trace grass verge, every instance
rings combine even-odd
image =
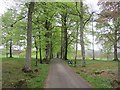
[[[47,64],[38,64],[37,68],[35,65],[35,59],[32,59],[32,67],[33,73],[26,73],[22,72],[22,70],[24,63],[24,58],[2,58],[2,87],[5,88],[14,88],[18,82],[18,81],[22,80],[26,80],[27,84],[27,87],[30,88],[43,88],[44,86],[44,84],[48,74],[49,65]],[[36,68],[39,71],[35,72]]]
[[[81,66],[81,61],[79,60],[77,60],[77,65],[75,68],[74,65],[69,65],[75,72],[81,76],[91,84],[93,88],[112,88],[117,87],[116,83],[113,82],[113,81],[118,79],[118,62],[114,61],[109,61],[93,60],[86,60],[86,67],[81,67],[80,64]]]

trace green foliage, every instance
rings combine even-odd
[[[113,44],[114,46],[117,42],[118,44],[119,38],[118,39],[119,35],[118,33],[119,31],[119,18],[120,20],[119,12],[120,14],[119,10],[120,12],[119,7],[120,9],[119,4],[119,2],[100,2],[99,0],[99,4],[101,8],[100,16],[99,14],[97,21],[96,19],[97,23],[96,26],[98,30],[97,29],[98,34],[96,35],[97,37],[96,42],[97,40],[97,42],[102,44],[104,53],[111,53],[113,46]],[[117,49],[117,46],[116,47]]]
[[[58,52],[60,52],[61,42],[61,24],[62,24],[61,20],[61,16],[63,12],[67,13],[67,22],[68,38],[68,52],[71,54],[70,51],[70,50],[75,43],[76,27],[77,29],[76,21],[80,20],[79,19],[78,12],[77,12],[75,7],[75,3],[71,2],[53,2],[38,2],[34,4],[36,5],[35,6],[34,10],[32,23],[33,27],[32,33],[33,39],[32,37],[33,43],[32,41],[32,46],[33,50],[35,48],[35,44],[34,43],[36,38],[37,43],[37,47],[40,48],[40,42],[41,44],[42,52],[43,56],[44,56],[46,45],[46,40],[50,40],[49,38],[45,37],[46,32],[52,32],[52,44],[53,53],[55,54]],[[2,43],[5,45],[6,49],[6,53],[9,52],[9,39],[12,39],[13,45],[13,46],[17,46],[24,47],[26,46],[26,31],[27,23],[26,19],[27,13],[27,7],[24,5],[20,5],[19,11],[15,8],[9,10],[1,17],[2,23],[2,33],[3,31],[2,38],[3,38]],[[48,24],[50,28],[49,27],[49,31],[46,30],[45,25],[46,20],[50,21],[51,24]],[[88,18],[88,14],[86,13],[85,12],[84,18]],[[85,4],[84,9],[84,11],[87,12],[87,7]],[[42,38],[40,39],[39,40],[39,35]],[[23,52],[22,56],[25,55]],[[68,57],[71,56],[71,55],[68,55]],[[78,7],[79,8],[80,8],[79,4]],[[87,41],[87,39],[84,40]]]

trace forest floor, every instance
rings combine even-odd
[[[64,64],[64,62],[60,59],[53,59],[52,61],[52,65],[51,63],[49,72],[48,77],[48,79],[47,77],[45,88],[90,88],[91,86],[90,84],[78,75],[68,66]]]
[[[75,68],[73,64],[69,64],[69,65],[75,72],[81,76],[86,80],[95,88],[115,88],[120,87],[120,81],[117,79],[119,79],[118,76],[119,76],[118,73],[118,62],[116,61],[111,61],[95,60],[86,60],[86,67],[81,67],[81,60],[77,60],[77,65]]]
[[[44,86],[44,84],[48,74],[49,66],[48,64],[38,64],[37,68],[35,65],[35,59],[32,59],[32,68],[33,72],[29,73],[26,73],[22,72],[22,69],[24,65],[24,60],[26,59],[22,58],[2,58],[2,87],[5,88],[43,88]]]

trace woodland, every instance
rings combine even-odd
[[[5,67],[10,68],[6,66],[12,61],[19,62],[22,57],[21,72],[28,73],[29,73],[33,72],[33,68],[40,67],[45,64],[46,69],[47,68],[46,63],[48,65],[53,61],[50,61],[54,58],[59,58],[64,61],[69,63],[69,62],[74,66],[69,66],[71,67],[76,70],[76,69],[85,67],[86,68],[90,66],[88,65],[90,64],[86,63],[91,61],[93,63],[98,61],[103,62],[101,61],[106,61],[114,64],[116,62],[115,67],[118,68],[117,63],[119,62],[120,50],[120,2],[109,2],[109,0],[105,0],[104,3],[102,0],[98,2],[99,10],[100,8],[99,12],[92,11],[84,1],[80,0],[80,2],[28,2],[26,3],[22,1],[16,1],[14,6],[8,9],[7,10],[4,14],[0,16],[1,24],[1,30],[2,34],[1,35],[2,41],[1,46],[5,47],[1,49],[2,53],[1,57],[3,58],[2,63],[3,61],[3,74],[4,72]],[[6,63],[4,63],[8,60],[10,62]],[[97,51],[95,47],[95,46],[97,46]],[[40,69],[36,69],[36,73],[38,70]],[[80,63],[79,67],[78,63]]]

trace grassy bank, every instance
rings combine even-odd
[[[24,65],[24,58],[2,58],[2,84],[3,88],[7,88],[19,86],[18,85],[21,80],[21,82],[24,81],[27,85],[28,88],[43,88],[44,86],[44,84],[48,74],[49,65],[47,64],[38,64],[37,68],[35,65],[35,59],[32,59],[32,68],[33,72],[31,73],[24,73],[23,74],[22,69]],[[37,71],[34,70],[38,69],[37,70]]]
[[[91,87],[98,88],[108,88],[117,87],[118,85],[119,84],[114,81],[118,80],[118,62],[114,61],[105,61],[101,60],[103,61],[99,60],[86,60],[86,67],[81,67],[80,64],[81,66],[81,61],[79,60],[77,60],[77,65],[75,68],[73,65],[69,65],[75,72],[81,76],[86,80],[93,86]]]

